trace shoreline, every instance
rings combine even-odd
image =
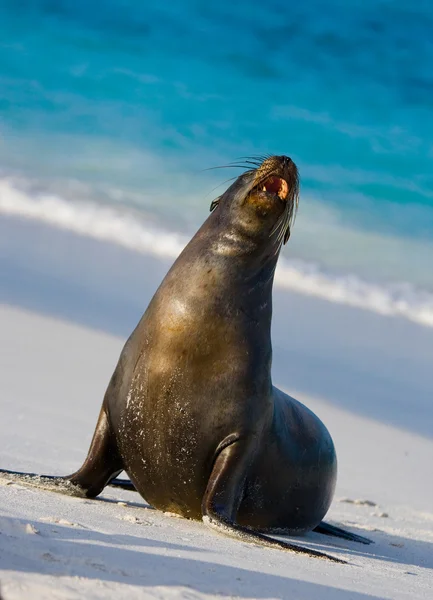
[[[398,317],[433,329],[433,283],[430,279],[428,257],[433,245],[426,240],[395,238],[366,230],[362,232],[323,217],[324,224],[302,219],[297,224],[297,232],[290,244],[290,258],[281,257],[275,275],[275,284],[277,288],[347,306],[357,307],[381,315]],[[85,200],[76,202],[48,193],[33,193],[13,188],[0,178],[0,218],[33,222],[34,226],[48,227],[103,243],[107,243],[154,259],[175,260],[199,224],[195,218],[186,229],[178,230],[175,222],[167,227],[166,218],[162,221],[154,214],[141,213],[136,209]],[[317,236],[324,237],[321,249],[314,247]],[[314,212],[314,200],[308,199],[309,210]]]
[[[433,412],[431,408],[431,357],[433,353],[433,330],[397,317],[381,316],[362,309],[335,304],[320,299],[275,288],[273,298],[273,378],[277,385],[325,400],[355,413],[420,434],[429,439],[433,436]],[[0,218],[0,267],[4,275],[5,284],[0,291],[0,302],[125,338],[132,331],[172,262],[136,253],[106,242],[101,242],[24,220]]]

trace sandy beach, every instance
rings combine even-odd
[[[363,598],[430,599],[433,582],[433,483],[430,475],[433,452],[430,360],[433,355],[433,331],[404,321],[293,294],[275,293],[273,380],[316,412],[327,425],[335,441],[339,462],[339,480],[328,520],[371,538],[376,543],[366,547],[310,533],[301,542],[349,561],[350,565],[337,565],[276,550],[263,549],[218,535],[197,522],[183,520],[151,509],[137,494],[107,488],[97,501],[73,498],[0,480],[0,582],[4,599],[38,598],[316,598],[354,600]],[[23,220],[0,219],[0,261],[5,284],[1,287],[0,327],[2,331],[0,393],[0,467],[54,474],[69,474],[79,466],[86,454],[107,382],[125,340],[170,264]]]
[[[138,0],[2,0],[0,9],[0,600],[127,600],[136,599],[433,600],[433,103],[433,2],[313,0],[299,3],[219,0],[155,3]],[[311,421],[300,437],[296,410],[283,419],[259,402],[270,388],[268,331],[270,300],[266,285],[272,275],[272,383],[316,412],[334,439],[338,463],[337,489],[325,520],[375,542],[367,546],[311,532],[284,540],[342,559],[339,563],[252,544],[225,536],[205,524],[155,510],[148,501],[176,511],[190,489],[185,511],[201,499],[207,476],[190,465],[216,464],[245,443],[248,447],[230,480],[239,492],[242,466],[253,454],[257,437],[266,456],[258,478],[247,477],[241,501],[271,514],[275,524],[288,506],[308,519],[322,500],[314,477],[334,468],[326,435],[321,446]],[[97,499],[78,498],[1,472],[7,470],[64,477],[77,471],[85,460],[106,389],[123,347],[171,265],[209,214],[222,237],[208,238],[219,257],[211,265],[200,241],[194,252],[194,268],[182,270],[153,305],[159,320],[131,350],[125,372],[139,352],[125,411],[110,406],[111,416],[119,414],[122,462],[149,497],[108,485]],[[286,424],[299,451],[293,465],[293,448],[280,443]],[[274,481],[276,491],[268,509],[262,491]],[[191,303],[180,302],[175,289],[180,280]],[[220,270],[234,279],[221,288]],[[284,240],[275,272],[269,267]],[[303,480],[292,475],[301,462]]]

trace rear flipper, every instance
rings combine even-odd
[[[221,444],[223,448],[217,456],[202,502],[202,509],[203,521],[209,526],[225,534],[239,539],[243,541],[257,544],[262,546],[278,548],[297,553],[329,560],[334,562],[347,564],[345,561],[318,551],[281,541],[260,533],[236,523],[236,519],[238,508],[242,499],[244,484],[250,463],[253,451],[245,440],[227,439]]]
[[[374,543],[374,541],[359,535],[351,533],[345,530],[322,521],[314,530],[315,532],[330,536],[332,536],[367,545]],[[118,478],[115,478],[110,481],[108,485],[130,491],[137,491],[134,485],[130,480]]]
[[[113,487],[122,489],[134,492],[138,492],[137,491],[133,483],[129,480],[115,477],[116,478],[111,479],[108,485]]]
[[[356,542],[368,545],[375,542],[367,538],[348,532],[343,529],[329,524],[322,521],[314,530],[315,532],[330,536],[332,536],[350,541]]]

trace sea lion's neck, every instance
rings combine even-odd
[[[273,237],[265,239],[248,235],[234,228],[218,232],[210,238],[208,251],[215,261],[226,263],[231,273],[238,274],[237,280],[243,279],[253,289],[259,281],[263,289],[265,284],[272,288],[273,279],[281,244]]]
[[[207,280],[211,280],[213,285],[217,284],[220,290],[227,288],[228,292],[232,289],[232,285],[236,284],[238,291],[242,286],[243,292],[251,296],[257,295],[262,297],[267,294],[271,294],[274,275],[281,245],[276,235],[253,235],[238,227],[238,223],[232,223],[227,219],[221,219],[213,213],[202,226],[183,251],[172,267],[169,274],[169,280],[181,271],[184,275],[177,281],[177,285],[190,287],[188,282],[194,281],[200,272],[200,279],[197,284],[208,284]]]
[[[244,235],[234,228],[212,226],[201,228],[185,248],[168,273],[155,296],[154,305],[164,312],[164,319],[178,322],[180,317],[188,323],[213,319],[220,315],[230,315],[230,319],[244,319],[246,314],[247,318],[260,324],[260,330],[270,345],[270,329],[272,313],[272,289],[274,273],[279,253],[279,244],[270,239],[260,241]]]

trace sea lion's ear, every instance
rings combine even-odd
[[[210,206],[210,212],[211,212],[218,206],[221,196],[213,200]]]

